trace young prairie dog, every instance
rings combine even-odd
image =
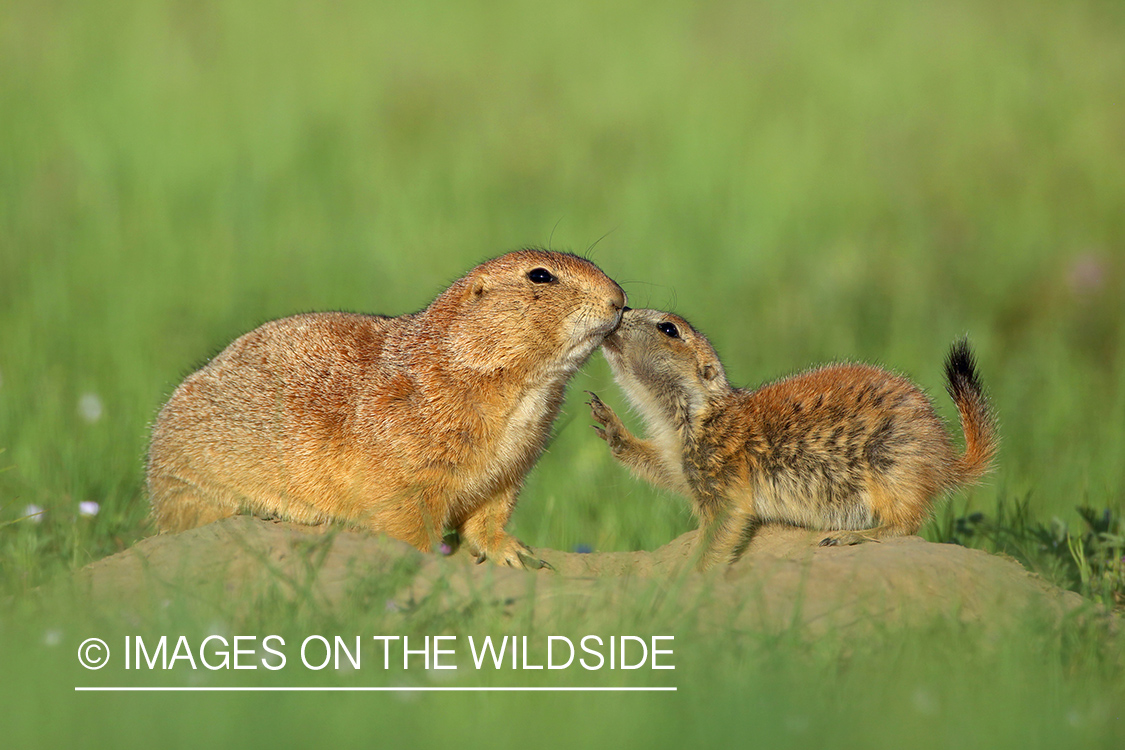
[[[626,299],[622,289],[589,261],[570,254],[532,249],[512,252],[477,266],[420,312],[394,317],[329,312],[300,315],[270,322],[238,338],[177,388],[154,423],[147,467],[147,485],[154,521],[162,532],[183,530],[243,512],[308,524],[340,520],[403,540],[422,550],[434,549],[446,529],[455,529],[474,556],[517,567],[542,567],[529,549],[505,531],[524,477],[543,450],[569,378],[620,322]]]
[[[827,365],[750,391],[731,387],[711,343],[681,317],[660,311],[628,309],[619,328],[604,341],[603,348],[616,380],[647,425],[651,439],[642,441],[628,432],[614,412],[593,393],[590,404],[599,435],[606,440],[614,456],[643,479],[690,497],[702,528],[700,568],[736,561],[761,523],[777,522],[828,531],[820,545],[856,544],[885,537],[917,533],[937,497],[988,472],[998,446],[996,422],[977,375],[971,351],[965,340],[954,344],[946,363],[947,388],[959,411],[967,447],[959,454],[926,395],[909,380],[877,367],[860,364]]]

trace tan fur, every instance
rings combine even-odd
[[[638,440],[594,393],[590,403],[600,437],[606,440],[614,456],[647,481],[689,496],[703,531],[700,563],[703,568],[737,559],[759,525],[772,521],[834,532],[823,539],[821,545],[854,544],[883,537],[916,533],[929,515],[935,498],[988,472],[998,444],[995,421],[976,376],[968,345],[956,343],[947,364],[948,387],[959,409],[966,442],[965,452],[959,455],[927,396],[909,380],[877,367],[860,364],[829,365],[749,391],[731,387],[711,343],[679,316],[653,310],[627,310],[619,328],[605,340],[603,348],[618,383],[649,427],[649,440]]]
[[[447,529],[455,529],[474,554],[515,566],[538,564],[525,547],[505,531],[524,477],[542,451],[562,401],[567,380],[619,322],[625,302],[623,290],[592,263],[570,254],[537,250],[512,252],[476,267],[418,313],[394,317],[338,313],[305,314],[270,322],[240,337],[178,387],[155,420],[146,475],[153,517],[160,531],[180,531],[244,511],[311,525],[337,519],[382,532],[424,550],[433,549]],[[546,269],[556,280],[536,283],[528,276],[533,269]]]

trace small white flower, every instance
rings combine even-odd
[[[92,517],[97,515],[100,509],[100,507],[98,503],[94,501],[81,501],[79,504],[79,515],[83,516]]]
[[[57,629],[50,629],[45,632],[43,641],[45,645],[52,646],[58,645],[62,639],[62,632]]]
[[[23,511],[23,517],[30,517],[27,519],[37,523],[42,521],[45,510],[40,506],[33,504],[28,504]]]
[[[78,403],[78,411],[80,416],[88,423],[94,423],[101,419],[103,415],[103,404],[99,396],[96,394],[88,392],[81,396]]]

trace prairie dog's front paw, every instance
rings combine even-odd
[[[500,564],[519,569],[532,570],[544,569],[553,570],[551,565],[535,556],[532,550],[521,542],[513,537],[505,535],[506,537],[497,548],[491,553],[478,554],[477,562],[483,562],[486,557]]]
[[[591,409],[591,417],[601,425],[593,425],[594,429],[601,438],[606,441],[613,453],[618,453],[624,449],[627,432],[623,424],[611,408],[604,404],[595,393],[587,391],[591,398],[588,404]]]
[[[591,407],[591,416],[603,426],[609,426],[610,424],[619,421],[612,409],[602,402],[595,392],[587,391],[591,399],[586,403]],[[594,426],[596,431],[604,437],[604,430],[600,427]]]

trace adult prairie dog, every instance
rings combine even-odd
[[[959,454],[927,396],[911,381],[875,366],[837,363],[795,375],[751,391],[732,387],[710,342],[681,317],[657,310],[630,310],[602,346],[616,380],[647,425],[651,439],[643,441],[630,434],[613,411],[594,394],[590,403],[598,434],[606,440],[614,456],[645,480],[690,497],[702,528],[700,567],[735,561],[761,523],[776,522],[829,531],[820,545],[854,544],[890,536],[915,534],[928,516],[937,497],[988,472],[998,446],[996,423],[975,370],[972,353],[966,341],[955,342],[946,363],[947,388],[959,411],[966,447]]]
[[[622,289],[589,261],[570,254],[532,249],[512,252],[477,266],[420,312],[394,317],[340,313],[305,314],[269,322],[237,339],[176,389],[154,423],[147,468],[147,486],[155,522],[160,531],[179,531],[243,512],[308,524],[340,520],[403,540],[422,550],[433,549],[446,530],[456,530],[472,554],[516,567],[540,567],[528,548],[505,531],[524,477],[541,453],[562,401],[567,380],[620,322],[626,299]]]

